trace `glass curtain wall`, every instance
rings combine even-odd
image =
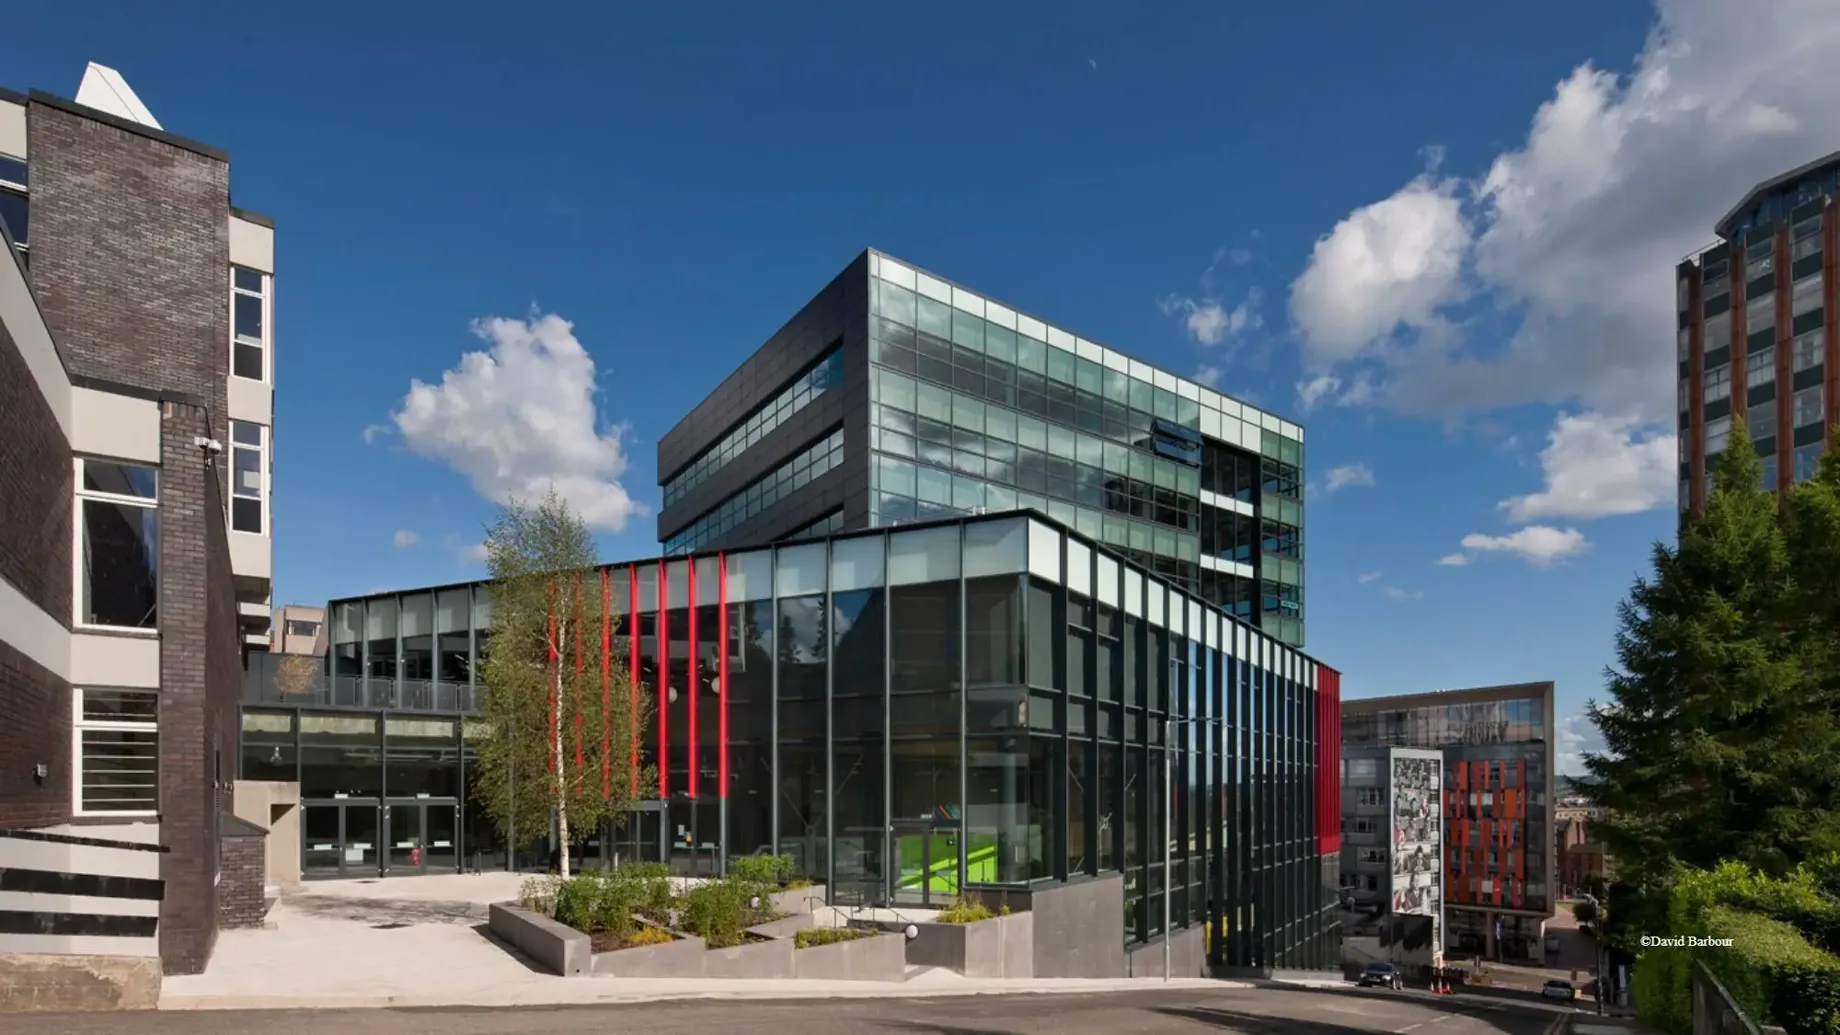
[[[1339,955],[1317,824],[1314,662],[1077,535],[1032,518],[1004,515],[737,552],[610,569],[609,594],[617,611],[615,656],[636,630],[640,677],[663,718],[662,755],[656,710],[640,743],[641,764],[663,766],[658,785],[640,787],[656,842],[679,845],[686,865],[708,870],[710,849],[732,856],[774,851],[792,855],[801,874],[828,885],[835,901],[941,906],[968,889],[1020,889],[1102,877],[1123,883],[1122,936],[1127,945],[1153,942],[1165,929],[1215,923],[1209,945],[1220,962],[1247,967],[1332,967]],[[300,775],[304,797],[462,796],[462,841],[476,850],[503,851],[466,791],[461,761],[480,730],[430,716],[251,712],[245,715],[244,774]],[[490,599],[475,590],[469,631],[452,630],[459,598],[431,595],[434,666],[465,637],[477,652],[489,637]],[[728,677],[726,786],[719,701],[724,660]],[[421,619],[403,616],[386,643],[408,642]]]

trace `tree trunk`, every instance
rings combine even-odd
[[[552,747],[556,763],[555,805],[557,816],[560,847],[560,875],[565,879],[571,876],[571,842],[568,812],[568,792],[567,762],[563,749],[563,708],[564,704],[563,661],[566,657],[566,631],[558,636],[557,662],[551,688],[555,696],[556,706],[554,713],[556,717]]]

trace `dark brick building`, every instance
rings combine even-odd
[[[0,263],[0,397],[11,432],[0,438],[0,716],[0,828],[29,828],[66,841],[70,872],[81,873],[83,852],[122,842],[158,845],[163,897],[152,945],[0,935],[0,952],[157,954],[166,973],[196,973],[211,956],[219,916],[220,816],[235,769],[242,650],[267,643],[269,618],[273,227],[266,219],[231,207],[228,155],[164,130],[113,71],[91,65],[75,102],[41,92],[0,92],[0,217],[8,253]]]

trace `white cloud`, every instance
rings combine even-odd
[[[1211,388],[1218,388],[1221,381],[1225,374],[1224,368],[1216,364],[1205,364],[1196,369],[1193,379],[1198,383]]]
[[[398,549],[407,549],[419,545],[421,538],[419,534],[411,530],[404,529],[395,532],[393,538],[393,545]]]
[[[1309,411],[1326,400],[1339,407],[1364,405],[1372,400],[1373,384],[1371,376],[1364,370],[1353,375],[1353,379],[1345,385],[1341,378],[1331,375],[1319,375],[1300,382],[1296,385],[1300,407]]]
[[[1460,185],[1433,173],[1414,178],[1392,196],[1356,210],[1324,238],[1292,287],[1291,310],[1302,340],[1306,372],[1349,378],[1348,365],[1371,370],[1379,380],[1375,397],[1399,412],[1447,418],[1539,401],[1664,425],[1673,419],[1673,351],[1661,344],[1673,339],[1673,265],[1712,241],[1712,224],[1758,182],[1818,157],[1840,139],[1840,80],[1830,69],[1840,41],[1832,0],[1751,0],[1736,19],[1729,0],[1658,0],[1656,23],[1626,76],[1586,62],[1567,75],[1532,116],[1526,138]],[[1503,329],[1501,336],[1466,338],[1477,325]],[[1485,307],[1461,304],[1478,295]]]
[[[392,429],[391,425],[373,424],[365,427],[361,432],[361,436],[365,444],[372,444],[380,437],[389,433]]]
[[[1470,558],[1467,554],[1460,553],[1453,553],[1442,557],[1436,562],[1440,566],[1464,566],[1470,564]]]
[[[487,549],[484,541],[470,541],[454,535],[447,535],[443,542],[444,547],[458,560],[463,563],[484,563],[487,558]]]
[[[1255,256],[1249,249],[1236,247],[1229,249],[1226,258],[1233,266],[1242,266],[1252,262]]]
[[[1601,755],[1607,751],[1600,731],[1588,715],[1581,713],[1563,718],[1556,723],[1556,738],[1555,765],[1559,775],[1578,776],[1586,774],[1582,756],[1587,752]]]
[[[393,418],[408,447],[419,455],[444,462],[468,478],[477,492],[498,504],[512,498],[535,499],[553,488],[591,529],[618,531],[645,509],[631,498],[619,480],[628,466],[618,427],[606,427],[596,409],[595,362],[574,335],[572,324],[558,315],[534,313],[528,321],[494,317],[474,322],[473,330],[489,348],[463,354],[458,368],[447,371],[437,386],[415,380]]]
[[[1355,211],[1317,242],[1305,269],[1292,285],[1291,314],[1303,337],[1306,370],[1323,370],[1356,357],[1393,335],[1401,327],[1425,327],[1436,319],[1439,308],[1463,297],[1462,268],[1472,237],[1454,181],[1437,179],[1426,173],[1393,196]]]
[[[1218,298],[1198,299],[1171,295],[1162,300],[1160,307],[1166,315],[1182,315],[1187,333],[1198,343],[1207,346],[1218,346],[1237,336],[1259,329],[1264,323],[1259,309],[1263,293],[1256,287],[1249,290],[1242,301],[1230,309]]]
[[[1330,493],[1349,487],[1371,487],[1375,485],[1375,477],[1370,467],[1364,463],[1357,462],[1333,467],[1326,472],[1324,482],[1324,491]]]
[[[1613,419],[1594,413],[1560,414],[1540,458],[1546,486],[1542,492],[1505,499],[1499,506],[1516,524],[1551,518],[1587,519],[1640,512],[1674,502],[1677,482],[1677,447],[1675,435],[1642,428],[1632,419]]]
[[[1478,533],[1467,534],[1461,541],[1462,548],[1472,554],[1483,553],[1504,553],[1518,557],[1535,566],[1544,567],[1581,554],[1588,550],[1590,545],[1583,534],[1575,529],[1561,529],[1544,525],[1532,525],[1505,535],[1495,536]],[[1442,563],[1448,563],[1450,559],[1446,558]]]
[[[1359,574],[1357,581],[1361,584],[1369,584],[1381,578],[1382,573],[1377,571],[1372,571]]]
[[[1392,586],[1386,586],[1382,588],[1382,592],[1387,598],[1399,602],[1415,602],[1423,599],[1424,595],[1423,590],[1407,590]]]

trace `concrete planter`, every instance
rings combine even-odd
[[[590,937],[554,920],[518,906],[509,904],[493,904],[489,906],[488,928],[493,936],[521,952],[539,965],[563,977],[575,977],[588,973],[593,955]]]
[[[788,916],[749,928],[749,933],[771,938],[793,938],[799,931],[815,925],[815,917],[809,913]]]
[[[771,904],[774,912],[787,916],[812,913],[818,907],[828,903],[827,888],[823,885],[814,885],[809,887],[784,889],[771,895]]]
[[[773,938],[764,941],[746,942],[738,946],[723,948],[709,948],[704,951],[701,976],[714,979],[786,979],[794,976],[794,942],[789,938]]]
[[[906,939],[899,933],[881,933],[849,941],[794,950],[792,956],[793,976],[800,979],[902,982],[906,975]]]
[[[1033,978],[1033,915],[1025,912],[964,924],[923,923],[915,925],[919,935],[906,943],[905,962],[914,965],[947,968],[970,978]]]
[[[678,935],[676,941],[655,945],[621,949],[592,955],[591,973],[597,977],[656,978],[700,978],[705,976],[704,958],[706,953],[704,940],[692,936]]]

